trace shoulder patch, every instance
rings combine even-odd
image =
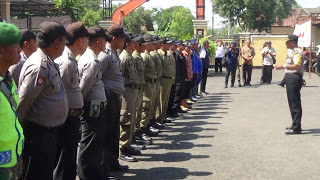
[[[41,60],[41,67],[46,68],[47,68],[47,58],[46,60],[45,58]]]
[[[45,83],[46,78],[40,75],[38,75],[37,81],[37,85],[42,85],[43,83],[44,81]]]

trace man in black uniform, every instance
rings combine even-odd
[[[303,54],[302,50],[298,48],[297,44],[298,40],[298,36],[290,34],[286,40],[287,49],[291,50],[288,54],[286,62],[286,65],[275,66],[275,69],[285,69],[285,75],[284,79],[286,84],[287,97],[292,119],[292,126],[285,129],[289,130],[285,133],[288,135],[297,134],[301,134],[301,119],[302,115],[301,98],[300,91],[302,86],[303,66],[303,62],[302,60]]]

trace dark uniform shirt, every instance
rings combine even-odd
[[[180,82],[184,82],[187,77],[187,69],[186,60],[182,53],[181,52],[177,50],[178,51],[174,51],[176,52],[177,72],[178,72],[177,77],[177,81]]]

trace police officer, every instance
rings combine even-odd
[[[140,55],[145,51],[146,47],[146,43],[147,44],[144,39],[140,34],[133,39],[136,43],[136,50],[134,51],[132,55],[134,59],[136,66],[139,79],[140,83],[140,88],[138,91],[136,102],[137,112],[137,116],[136,114],[137,119],[135,133],[135,140],[144,144],[149,145],[152,143],[152,139],[149,136],[142,132],[140,125],[141,119],[142,121],[143,101],[143,93],[145,85],[145,63]]]
[[[78,164],[78,175],[81,180],[101,180],[105,179],[106,175],[101,163],[103,159],[103,149],[105,145],[106,137],[106,129],[105,112],[107,99],[105,95],[105,91],[101,79],[102,75],[101,68],[101,64],[97,57],[99,53],[105,49],[106,41],[107,36],[102,28],[96,26],[88,28],[89,38],[88,47],[83,55],[80,57],[78,65],[80,81],[80,86],[84,102],[84,110],[83,119],[81,119],[82,134],[80,144]]]
[[[168,105],[171,87],[174,76],[175,71],[174,70],[173,64],[174,60],[170,59],[171,58],[168,54],[168,51],[170,47],[169,41],[170,40],[166,38],[162,38],[161,41],[162,44],[161,49],[158,50],[162,63],[162,68],[161,85],[160,98],[161,96],[160,107],[160,114],[158,119],[158,123],[164,123],[169,121],[165,121]]]
[[[300,91],[303,83],[302,79],[303,75],[303,51],[298,48],[297,44],[298,40],[298,36],[291,34],[286,38],[286,43],[287,49],[291,50],[287,57],[286,64],[287,65],[275,66],[275,69],[285,69],[285,75],[284,79],[286,84],[287,97],[292,119],[292,126],[285,129],[289,130],[285,133],[288,135],[297,134],[301,134],[301,121],[302,115],[301,98]]]
[[[79,78],[78,65],[75,57],[83,54],[87,47],[89,34],[87,30],[81,22],[77,22],[70,25],[66,29],[69,34],[67,38],[67,45],[64,50],[63,54],[58,58],[54,61],[59,65],[60,74],[67,94],[69,111],[66,121],[59,131],[59,144],[57,154],[57,165],[54,172],[54,180],[68,180],[75,179],[76,175],[76,164],[77,150],[79,139],[80,118],[79,117],[82,113],[82,108],[84,104],[82,95],[81,90],[79,84]]]
[[[30,57],[32,53],[33,53],[37,50],[36,35],[35,33],[28,29],[23,29],[22,31],[21,29],[22,38],[19,43],[19,45],[22,50],[20,54],[21,58],[18,64],[12,65],[9,69],[10,74],[12,75],[17,86],[19,83],[19,78],[20,72],[22,68],[23,64],[24,64],[28,57]]]
[[[150,121],[150,131],[154,131],[158,133],[161,131],[158,129],[164,129],[164,126],[158,122],[157,123],[160,113],[160,106],[161,108],[160,101],[160,96],[158,96],[160,93],[160,81],[162,74],[162,62],[159,53],[157,52],[161,47],[160,37],[158,35],[154,35],[153,37],[152,35],[153,40],[152,42],[154,45],[154,50],[150,52],[150,54],[152,57],[154,61],[156,70],[157,72],[157,78],[155,82],[155,95],[153,100],[154,108],[151,110],[152,114],[152,118]]]
[[[151,52],[154,51],[154,47],[153,40],[152,36],[145,36],[144,38],[147,43],[145,52],[141,55],[145,65],[145,80],[146,82],[143,94],[143,106],[142,119],[140,124],[141,130],[142,128],[143,133],[149,136],[157,136],[159,132],[152,130],[154,129],[150,129],[151,125],[150,122],[154,117],[153,111],[155,107],[154,103],[155,99],[156,83],[158,78],[157,73],[156,67],[154,59],[151,55]]]
[[[102,164],[106,171],[110,171],[127,170],[129,166],[124,166],[120,165],[118,161],[119,155],[119,148],[120,126],[120,120],[121,98],[125,91],[124,83],[122,75],[122,69],[120,64],[120,60],[117,54],[118,49],[123,50],[125,34],[122,26],[118,25],[113,25],[108,28],[107,37],[108,35],[108,41],[104,52],[99,54],[98,58],[101,63],[102,69],[102,81],[104,85],[106,95],[108,102],[106,110],[107,133],[107,137],[106,144],[104,151],[104,158]]]
[[[131,33],[127,33],[125,39],[125,43],[124,48],[119,57],[121,62],[122,69],[124,80],[125,92],[122,99],[122,103],[120,115],[120,159],[126,161],[130,162],[134,162],[139,161],[131,155],[139,155],[142,153],[139,151],[142,147],[136,150],[131,145],[134,135],[136,124],[136,106],[135,106],[138,90],[140,86],[139,78],[137,72],[136,65],[132,56],[132,54],[135,49],[136,44],[133,40],[132,41],[133,37]],[[134,147],[138,147],[137,143]]]
[[[18,119],[16,111],[17,111],[17,106],[19,102],[18,96],[17,87],[13,79],[9,74],[8,69],[11,65],[19,63],[20,58],[20,54],[19,54],[21,50],[18,44],[22,36],[19,29],[15,25],[11,24],[4,23],[0,23],[0,158],[0,180],[17,180],[21,178],[22,174],[22,160],[21,156],[23,145],[24,138],[23,131]]]
[[[23,122],[24,134],[26,138],[23,157],[24,165],[24,174],[26,180],[43,179],[52,179],[55,165],[58,133],[59,127],[63,125],[66,119],[68,112],[68,103],[65,90],[60,75],[58,66],[54,61],[57,57],[61,56],[65,46],[67,33],[64,27],[60,24],[56,22],[43,22],[38,29],[37,38],[38,50],[31,55],[22,67],[19,80],[19,92],[20,104],[18,110],[19,120]]]

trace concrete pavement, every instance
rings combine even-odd
[[[253,69],[252,86],[238,88],[224,88],[224,73],[209,77],[207,90],[210,94],[202,98],[194,105],[192,110],[172,123],[158,136],[154,138],[154,145],[148,146],[147,150],[142,151],[143,155],[138,157],[140,161],[135,163],[120,162],[130,166],[130,170],[126,172],[113,172],[119,179],[134,180],[199,179],[209,180],[216,179],[222,180],[237,179],[253,180],[264,179],[281,179],[299,180],[305,179],[316,180],[320,179],[320,122],[319,118],[320,112],[319,104],[320,100],[320,77],[314,74],[310,80],[305,73],[307,85],[301,89],[302,97],[303,117],[302,122],[303,134],[288,136],[284,134],[285,128],[291,124],[291,119],[287,101],[285,89],[277,85],[284,75],[284,71],[273,71],[273,82],[269,85],[259,85],[255,83],[260,79],[261,69]]]

